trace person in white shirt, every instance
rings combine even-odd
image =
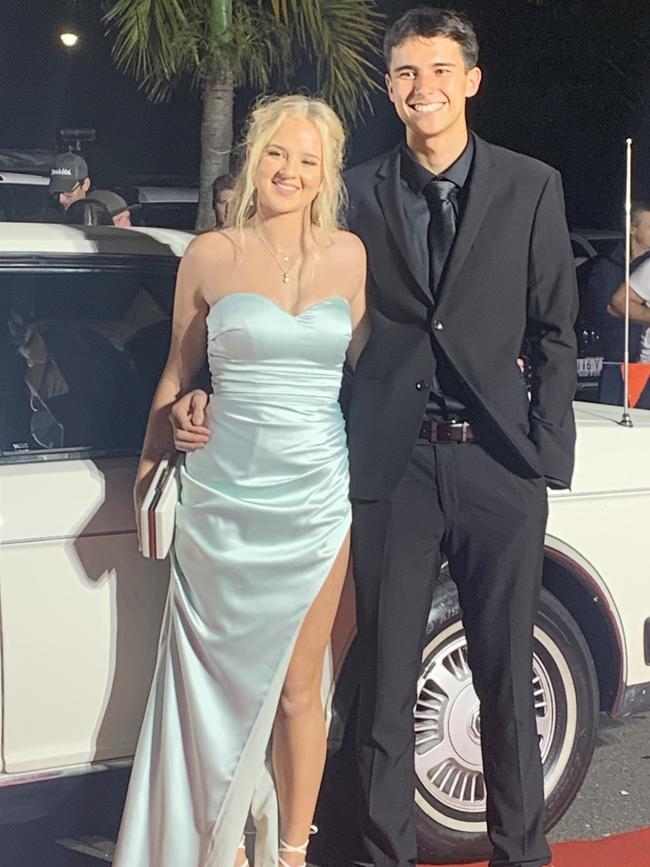
[[[643,363],[650,363],[650,260],[646,260],[630,275],[629,286],[629,302],[630,320],[646,326],[641,338],[639,361]],[[625,317],[626,293],[626,284],[622,283],[612,297],[609,306],[608,311],[620,317]]]

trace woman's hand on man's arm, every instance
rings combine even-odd
[[[175,448],[179,451],[186,452],[193,452],[203,447],[210,440],[210,430],[204,425],[205,413],[208,401],[208,394],[201,389],[194,389],[177,400],[172,407],[168,416],[173,430],[173,439]]]

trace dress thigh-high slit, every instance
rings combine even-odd
[[[181,491],[171,563],[171,579],[155,674],[140,736],[114,863],[115,867],[231,867],[250,810],[257,828],[256,867],[277,867],[278,810],[267,750],[282,687],[301,626],[331,571],[350,530],[349,476],[344,424],[338,401],[343,361],[352,332],[346,299],[333,297],[293,317],[260,295],[234,292],[212,306],[208,315],[208,354],[214,387],[206,418],[213,435],[205,448],[188,455],[181,473]]]

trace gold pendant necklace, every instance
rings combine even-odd
[[[255,235],[263,244],[271,255],[280,270],[282,274],[282,282],[286,284],[290,282],[291,278],[289,273],[298,260],[302,255],[302,251],[299,250],[295,257],[292,260],[289,256],[283,255],[279,258],[269,243],[260,232],[255,231]]]

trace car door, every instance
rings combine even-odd
[[[0,259],[0,592],[2,771],[6,774],[39,771],[132,755],[154,666],[167,584],[167,564],[144,560],[138,553],[131,498],[133,479],[151,399],[166,357],[170,331],[172,293],[177,261],[173,256],[82,256]]]

